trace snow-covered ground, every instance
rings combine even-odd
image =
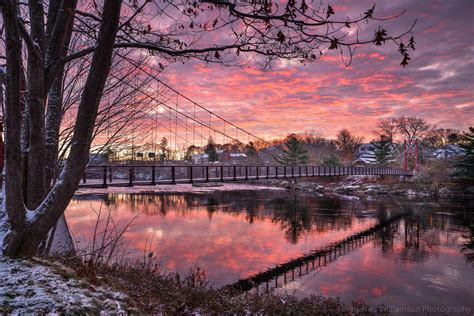
[[[286,190],[283,188],[268,186],[245,184],[241,184],[225,183],[217,185],[211,183],[209,186],[194,186],[190,184],[163,185],[151,186],[119,187],[99,188],[81,188],[76,191],[76,194],[90,194],[113,193],[189,193],[207,193],[215,191],[227,191],[250,190]]]
[[[23,314],[28,313],[54,313],[61,312],[69,314],[74,313],[81,313],[96,314],[100,312],[125,313],[125,309],[127,297],[123,294],[106,287],[94,286],[87,282],[74,277],[74,272],[62,265],[50,263],[36,259],[28,260],[15,260],[4,257],[1,253],[4,238],[7,228],[5,217],[0,211],[0,314],[5,313]]]
[[[36,261],[14,260],[0,257],[0,313],[12,313],[16,314],[54,312],[96,314],[100,312],[125,313],[126,295],[104,287],[96,287],[87,282],[69,277],[70,273],[66,268],[59,265],[50,267]]]

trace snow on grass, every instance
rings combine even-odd
[[[191,184],[161,185],[153,186],[145,186],[125,187],[92,188],[79,188],[76,192],[76,194],[93,194],[116,193],[208,193],[216,191],[227,191],[250,190],[286,190],[280,187],[259,185],[245,184],[240,184],[224,183],[219,185],[199,186],[194,186]]]
[[[7,313],[12,312],[16,314],[31,313],[56,313],[60,312],[67,313],[91,313],[96,314],[101,312],[124,313],[125,309],[127,296],[104,287],[96,287],[83,280],[71,278],[69,272],[63,266],[46,266],[36,260],[29,261],[8,259],[0,255],[0,313]]]
[[[126,295],[101,286],[94,286],[86,281],[75,278],[75,272],[59,264],[36,259],[26,260],[15,260],[4,257],[1,253],[4,237],[8,229],[5,213],[0,209],[0,314],[5,313],[23,314],[28,313],[80,313],[97,314],[101,312],[125,313],[128,299]]]

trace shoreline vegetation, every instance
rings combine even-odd
[[[1,272],[0,276],[4,289],[0,293],[0,312],[85,312],[94,313],[101,312],[125,313],[198,314],[300,314],[323,315],[385,315],[390,313],[385,306],[370,306],[361,301],[343,302],[337,298],[314,296],[300,298],[290,295],[251,292],[237,295],[228,291],[210,286],[203,271],[198,268],[190,269],[188,274],[184,276],[166,271],[152,252],[144,253],[143,258],[131,264],[104,264],[99,260],[88,260],[80,255],[68,258],[60,257],[46,257],[27,260],[12,260],[0,257]],[[306,192],[310,194],[335,194],[343,197],[356,198],[363,196],[377,198],[386,195],[434,199],[460,196],[467,197],[474,193],[472,183],[452,182],[443,184],[434,189],[431,185],[416,178],[402,181],[398,178],[366,176],[354,176],[345,178],[335,177],[313,179],[262,180],[243,184],[235,183],[196,185],[171,185],[147,187],[96,189],[79,189],[77,195],[117,193],[188,193],[205,194],[213,191],[258,190],[292,190]],[[49,279],[34,277],[40,269]]]
[[[295,296],[270,293],[258,293],[252,292],[238,295],[222,289],[210,287],[199,269],[191,269],[186,276],[163,271],[155,258],[146,258],[131,265],[107,267],[103,266],[92,266],[79,260],[68,260],[58,257],[44,257],[25,260],[0,259],[0,277],[2,281],[0,296],[0,312],[5,313],[96,313],[139,313],[172,315],[231,314],[292,314],[315,315],[388,315],[386,306],[370,306],[361,301],[343,302],[338,298],[324,297],[314,295],[300,299]]]

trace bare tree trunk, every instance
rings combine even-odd
[[[35,211],[35,215],[32,220],[25,222],[24,213],[24,208],[19,208],[15,205],[7,209],[9,217],[13,216],[16,220],[10,220],[11,225],[10,230],[5,238],[4,253],[11,256],[34,255],[38,250],[39,245],[64,212],[77,187],[86,164],[89,152],[96,115],[106,80],[111,66],[113,46],[118,27],[121,1],[115,0],[105,0],[103,12],[107,12],[102,19],[99,35],[91,66],[83,92],[78,111],[72,142],[71,151],[60,176],[58,180],[44,200]],[[23,222],[15,216],[16,210],[21,210],[23,216],[19,216]],[[12,90],[11,83],[7,82],[7,88]],[[13,203],[7,195],[7,203]],[[7,57],[12,53],[10,48]],[[9,181],[9,187],[14,183]],[[7,134],[14,140],[11,134]]]
[[[29,133],[27,174],[26,193],[26,206],[30,209],[34,209],[40,204],[44,197],[45,193],[45,151],[44,128],[44,113],[46,96],[45,92],[44,41],[44,10],[42,2],[35,0],[28,0],[31,18],[30,16],[31,39],[38,49],[37,53],[33,53],[30,48],[28,52],[27,80],[28,92],[28,102],[29,130],[33,132]]]
[[[5,237],[4,244],[10,244],[10,252],[15,253],[18,249],[17,245],[14,241],[25,234],[25,214],[26,210],[23,203],[21,190],[22,186],[22,169],[20,140],[21,130],[20,123],[21,119],[20,84],[21,62],[21,42],[17,20],[17,9],[16,2],[12,1],[4,1],[2,9],[2,14],[5,27],[6,51],[7,65],[5,82],[6,86],[5,93],[6,97],[5,118],[5,146],[7,149],[5,155],[5,178],[4,193],[5,197],[4,206],[7,212],[10,227],[17,228]]]
[[[64,64],[59,71],[51,87],[48,97],[48,110],[46,116],[46,150],[45,154],[46,160],[46,176],[45,174],[46,186],[49,188],[54,177],[54,172],[57,161],[58,153],[58,144],[63,105],[63,90],[64,68]],[[65,34],[64,44],[62,48],[62,55],[66,55],[67,50],[71,39],[73,26],[72,19],[65,22],[69,25]],[[77,3],[74,1],[71,7],[75,8]]]

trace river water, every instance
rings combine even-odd
[[[303,296],[314,294],[338,297],[347,302],[358,298],[370,304],[384,304],[393,308],[409,306],[419,308],[462,307],[474,309],[474,267],[473,246],[474,214],[472,201],[437,202],[421,202],[417,200],[383,199],[374,200],[310,195],[284,191],[265,190],[260,191],[236,191],[199,194],[168,194],[164,195],[140,194],[81,195],[74,198],[66,212],[67,220],[80,248],[87,248],[91,245],[99,211],[102,219],[97,230],[99,240],[110,213],[109,227],[115,224],[118,232],[134,220],[122,237],[126,243],[119,260],[133,260],[153,252],[167,270],[186,275],[191,267],[204,270],[208,281],[215,287],[224,286],[302,256],[353,235],[399,214],[406,214],[392,225],[346,251],[341,252],[326,263],[295,273],[284,282],[279,278],[275,291]]]

